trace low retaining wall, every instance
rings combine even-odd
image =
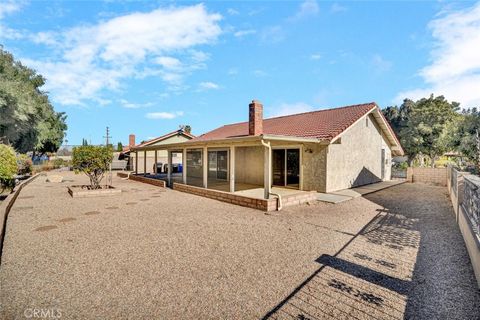
[[[179,183],[173,183],[173,189],[179,191],[193,194],[233,204],[265,211],[273,211],[277,210],[278,200],[277,198],[268,199],[257,199],[222,191],[215,190],[192,186]],[[311,192],[283,197],[282,198],[282,206],[285,207],[296,205],[316,200],[316,192]]]
[[[447,186],[459,227],[465,242],[479,287],[480,289],[480,177],[459,171],[452,167],[448,167],[448,175]]]
[[[408,167],[407,170],[407,182],[423,183],[441,186],[447,186],[447,168],[440,168],[418,167]]]
[[[166,182],[163,180],[155,179],[137,175],[132,174],[128,175],[128,173],[123,172],[119,172],[118,171],[117,176],[124,178],[128,177],[130,181],[131,180],[149,184],[164,188],[166,187]]]
[[[13,192],[7,196],[7,198],[0,203],[0,222],[1,226],[0,231],[0,265],[1,263],[1,257],[3,250],[3,244],[5,235],[8,216],[10,211],[22,189],[32,181],[41,175],[46,175],[43,173],[38,173],[33,176],[19,184],[19,185],[15,187]]]

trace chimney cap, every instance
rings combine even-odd
[[[253,99],[252,102],[254,104],[261,104],[261,102],[257,99]]]

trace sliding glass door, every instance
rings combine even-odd
[[[219,180],[227,180],[228,174],[228,151],[224,150],[217,151],[208,151],[208,177]]]
[[[300,149],[272,149],[272,181],[274,186],[282,186],[286,187],[299,188],[300,176]]]

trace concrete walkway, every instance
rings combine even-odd
[[[396,180],[384,181],[358,187],[336,191],[328,193],[319,193],[317,199],[320,201],[331,203],[338,203],[350,200],[371,193],[375,192],[397,185],[401,184],[406,182],[406,180]]]

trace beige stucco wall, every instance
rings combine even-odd
[[[326,168],[327,150],[327,146],[323,146],[316,144],[305,144],[303,148],[302,161],[303,159],[303,190],[309,191],[314,190],[321,192],[326,192]]]
[[[190,140],[184,136],[174,136],[153,144],[151,146],[157,145],[161,145],[181,142]],[[155,151],[147,151],[147,166],[146,164],[147,173],[153,173],[153,167],[155,160]],[[167,150],[157,150],[157,161],[166,164],[168,160]],[[138,155],[138,173],[144,173],[144,152],[140,151]],[[177,154],[172,157],[172,163],[182,163],[182,158],[181,154]],[[135,170],[135,153],[133,151],[131,155],[133,170]]]
[[[241,183],[253,184],[258,185],[263,185],[264,181],[264,147],[236,147],[235,150],[235,178],[236,182]]]
[[[326,180],[327,192],[344,189],[380,181],[382,164],[381,157],[382,147],[386,149],[385,156],[386,161],[385,180],[390,180],[391,151],[373,117],[369,114],[368,119],[368,127],[366,124],[366,117],[362,118],[342,135],[340,144],[332,144],[328,146],[327,157],[327,175]]]

